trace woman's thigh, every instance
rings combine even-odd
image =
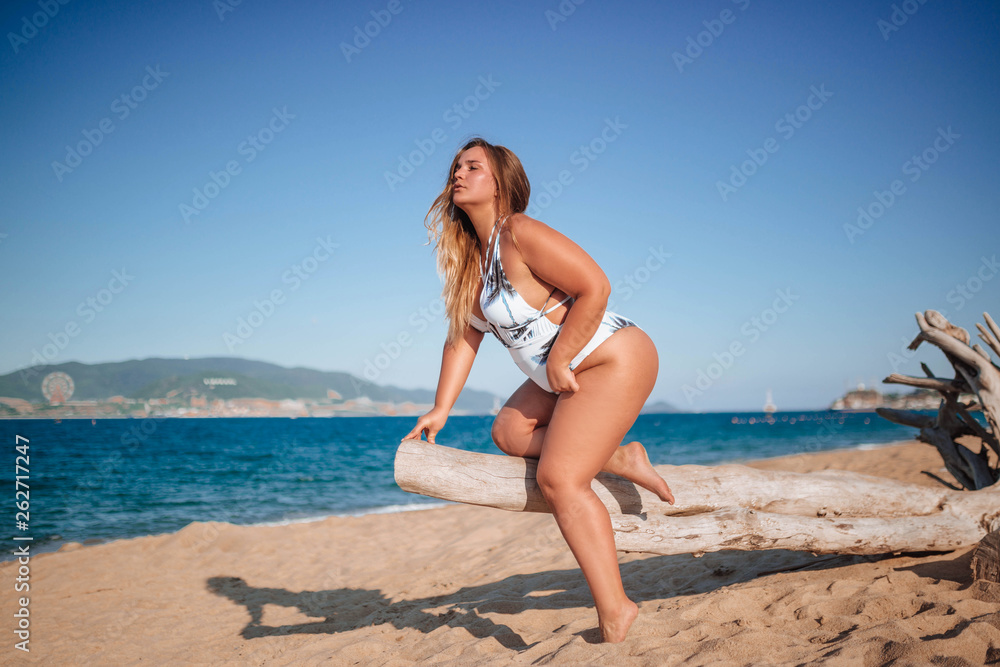
[[[653,343],[645,333],[636,328],[629,327],[618,331],[604,343],[609,353],[602,361],[576,373],[579,391],[559,394],[547,427],[539,458],[538,474],[540,482],[587,485],[607,462],[632,426],[655,385],[658,369],[658,357]]]
[[[495,418],[490,435],[499,448],[509,455],[533,458],[538,458],[541,446],[541,439],[533,436],[535,430],[549,424],[558,395],[544,390],[529,378],[510,396]]]

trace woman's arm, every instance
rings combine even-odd
[[[456,401],[468,377],[484,333],[468,325],[462,338],[452,346],[446,341],[443,350],[441,368],[435,400],[435,407],[427,413],[419,418],[417,424],[403,439],[413,438],[419,439],[426,433],[428,442],[434,443],[436,434],[442,429],[446,422],[451,409]]]
[[[520,213],[511,219],[512,229],[524,262],[537,276],[575,298],[558,336],[547,358],[547,366],[568,369],[569,364],[591,339],[596,332],[606,309],[611,290],[610,282],[597,263],[579,246],[567,237],[543,223]],[[552,385],[556,392],[567,389]]]
[[[464,336],[453,345],[449,345],[446,340],[443,348],[441,369],[435,399],[435,407],[450,412],[467,380],[484,334],[470,325],[466,329]]]

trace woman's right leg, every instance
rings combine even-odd
[[[557,400],[559,395],[544,390],[529,378],[510,396],[495,418],[492,428],[491,437],[500,450],[509,455],[536,459],[540,457],[542,443]],[[639,441],[632,441],[618,448],[602,470],[622,477],[654,493],[662,500],[673,503],[674,499],[665,480],[652,467],[645,449]]]
[[[492,426],[491,437],[500,450],[509,455],[536,459],[540,457],[541,446],[547,426],[552,415],[558,395],[544,390],[529,377],[508,399],[495,418]]]

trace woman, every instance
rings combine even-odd
[[[518,158],[509,150],[477,138],[464,145],[453,160],[447,184],[428,212],[429,237],[435,240],[438,264],[445,277],[444,301],[450,321],[434,406],[405,438],[426,438],[433,443],[466,381],[486,329],[494,333],[528,377],[498,413],[490,434],[499,448],[509,455],[538,459],[537,482],[588,583],[594,599],[603,641],[623,641],[639,609],[626,595],[622,586],[610,516],[590,485],[598,471],[612,472],[644,487],[672,504],[674,499],[666,482],[656,473],[639,441],[619,446],[654,387],[658,366],[657,352],[651,338],[632,321],[605,310],[611,285],[595,261],[567,237],[524,214],[531,188]]]

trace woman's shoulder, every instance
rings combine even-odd
[[[544,261],[555,254],[565,258],[575,256],[579,258],[585,257],[589,258],[585,251],[569,237],[543,222],[521,213],[511,216],[508,223],[513,243],[506,242],[505,248],[513,245],[526,265],[532,261]]]
[[[529,229],[539,226],[548,227],[548,225],[521,212],[512,214],[508,219],[508,226],[512,229],[528,228]]]
[[[519,239],[530,243],[541,235],[543,235],[552,229],[548,225],[523,213],[515,213],[509,217],[506,227],[516,248],[523,253],[522,246],[518,241]]]

